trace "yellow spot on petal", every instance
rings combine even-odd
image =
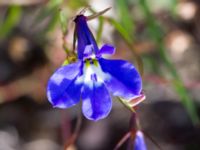
[[[98,61],[95,59],[93,59],[93,62],[96,67],[98,67]]]
[[[90,60],[85,60],[85,65],[87,69],[90,65]]]

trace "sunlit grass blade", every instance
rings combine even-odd
[[[122,0],[116,0],[116,4],[120,22],[125,30],[129,33],[127,34],[133,35],[135,27],[133,20],[131,16],[131,14],[128,7],[128,1]]]
[[[174,66],[167,55],[166,52],[162,38],[162,35],[161,28],[156,20],[151,13],[146,1],[147,0],[140,0],[140,5],[142,10],[143,10],[145,17],[146,18],[148,27],[150,31],[150,38],[152,38],[155,42],[158,47],[159,53],[160,56],[165,66],[169,71],[169,72],[173,78],[176,82],[173,84],[175,90],[179,96],[182,103],[188,112],[189,115],[194,124],[199,124],[200,122],[197,114],[197,110],[192,99],[191,99],[178,74],[175,67]]]
[[[35,25],[40,23],[45,19],[48,17],[51,17],[55,15],[59,10],[60,5],[62,4],[63,0],[50,0],[47,4],[43,6],[35,19],[33,23],[33,26],[35,26]]]
[[[44,33],[46,33],[52,31],[55,27],[59,21],[59,10],[56,11],[58,12],[56,12],[52,15],[50,20],[47,25],[47,26],[44,31]]]

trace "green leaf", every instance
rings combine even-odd
[[[123,26],[119,23],[113,19],[111,18],[107,18],[108,22],[112,25],[113,25],[113,26],[121,35],[130,45],[132,42],[132,38],[130,37],[128,31],[127,33],[127,29],[126,31]]]
[[[117,0],[116,2],[118,14],[120,19],[120,22],[124,28],[128,33],[128,34],[133,35],[135,26],[129,10],[128,5],[128,1],[124,0]]]
[[[14,27],[19,23],[21,17],[22,11],[21,7],[19,6],[10,6],[8,9],[8,13],[6,17],[6,19],[0,26],[1,26],[0,31],[0,38],[3,38],[9,35]]]

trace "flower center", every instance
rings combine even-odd
[[[83,66],[83,75],[81,75],[81,76],[77,78],[76,83],[76,84],[80,84],[83,83],[87,85],[89,86],[87,87],[93,88],[94,84],[95,81],[95,86],[101,85],[105,80],[110,78],[110,75],[107,73],[103,72],[99,63],[97,59],[87,58],[89,59],[85,59],[83,63],[84,63]]]

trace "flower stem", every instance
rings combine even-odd
[[[133,113],[136,113],[134,108],[129,105],[128,102],[127,102],[119,97],[116,98],[129,110]]]

